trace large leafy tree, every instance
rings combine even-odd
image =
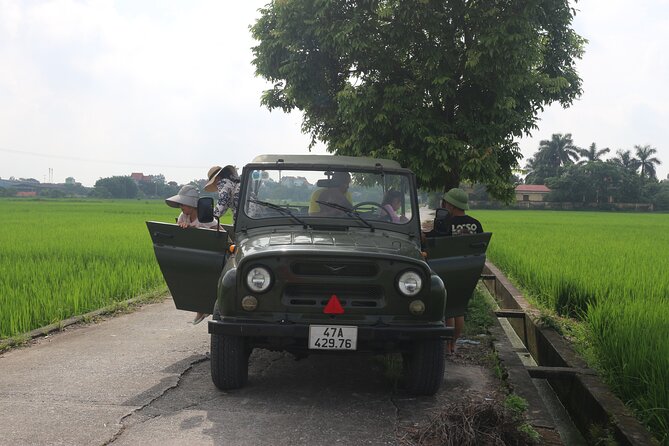
[[[652,148],[648,145],[640,146],[642,145],[635,145],[634,147],[638,162],[638,168],[640,168],[640,174],[642,178],[656,179],[656,166],[662,163],[658,158],[651,156],[657,153],[657,149]]]
[[[487,184],[492,196],[504,199],[512,197],[513,187],[508,180],[521,154],[514,140],[536,128],[537,113],[554,101],[568,107],[581,92],[581,81],[573,63],[581,57],[584,40],[570,28],[574,12],[567,0],[492,0],[481,2],[456,0],[274,0],[263,10],[252,31],[259,44],[253,48],[256,73],[274,83],[263,95],[262,103],[270,109],[303,111],[302,131],[311,134],[312,142],[323,141],[329,151],[337,154],[385,157],[395,159],[414,170],[422,186],[431,189],[445,189],[457,185],[463,180]]]

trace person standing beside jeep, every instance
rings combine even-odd
[[[446,218],[439,220],[435,219],[434,226],[430,232],[424,233],[425,237],[450,236],[456,236],[482,233],[483,229],[481,224],[477,219],[465,214],[469,208],[468,203],[468,196],[466,192],[459,188],[453,188],[444,194],[441,201],[441,207],[448,210],[448,214]],[[454,327],[454,332],[453,339],[448,341],[447,346],[447,351],[451,354],[455,352],[456,341],[460,336],[464,327],[464,315],[459,315],[452,318],[448,318],[445,325]]]
[[[232,209],[233,221],[236,217],[239,201],[240,180],[236,168],[230,164],[224,167],[216,166],[211,167],[208,172],[208,181],[203,190],[210,192],[218,191],[218,199],[214,209],[214,215],[220,218],[226,213],[228,209]]]
[[[448,216],[444,219],[440,221],[435,221],[433,229],[429,232],[425,233],[425,237],[444,236],[451,236],[471,234],[482,233],[483,229],[481,224],[477,219],[465,214],[469,208],[468,203],[468,196],[466,192],[459,188],[454,188],[445,193],[441,201],[441,207],[448,210]]]

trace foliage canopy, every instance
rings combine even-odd
[[[264,92],[261,103],[271,109],[303,111],[302,131],[311,135],[313,143],[322,140],[330,152],[343,155],[374,156],[394,159],[416,172],[420,185],[430,189],[447,189],[458,185],[461,180],[485,183],[494,197],[510,199],[514,187],[508,181],[521,154],[514,140],[536,128],[537,113],[550,103],[558,102],[567,107],[581,92],[581,81],[574,66],[575,60],[581,57],[584,40],[570,28],[574,13],[567,0],[492,0],[484,2],[455,0],[273,0],[264,10],[251,31],[259,43],[253,49],[256,73],[274,83],[272,88]]]

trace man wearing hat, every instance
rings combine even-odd
[[[483,233],[482,223],[470,216],[466,215],[465,211],[469,209],[468,202],[468,196],[466,192],[459,188],[452,188],[442,196],[441,206],[449,211],[449,217],[444,222],[434,229],[435,233],[430,235],[442,235],[453,236],[479,233]]]
[[[211,167],[208,172],[208,181],[203,190],[210,192],[218,191],[219,198],[214,209],[214,215],[218,217],[222,217],[228,209],[232,209],[233,219],[235,219],[239,201],[239,195],[240,181],[235,166],[228,165],[224,167],[216,166]]]
[[[469,209],[468,202],[468,196],[466,192],[459,188],[452,188],[442,196],[441,207],[447,209],[449,213],[448,217],[443,220],[435,220],[433,230],[425,234],[426,237],[445,236],[455,236],[471,234],[482,233],[483,229],[481,223],[464,212]],[[460,336],[464,327],[464,315],[460,315],[446,319],[446,325],[454,328],[454,332],[453,339],[447,342],[447,352],[452,355],[455,351],[456,341]]]

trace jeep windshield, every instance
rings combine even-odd
[[[402,172],[347,170],[337,168],[327,169],[319,168],[314,170],[265,167],[245,171],[240,207],[253,226],[300,223],[311,226],[327,225],[355,226],[372,229],[383,227],[402,231],[418,214],[413,197],[413,179],[408,173]]]

